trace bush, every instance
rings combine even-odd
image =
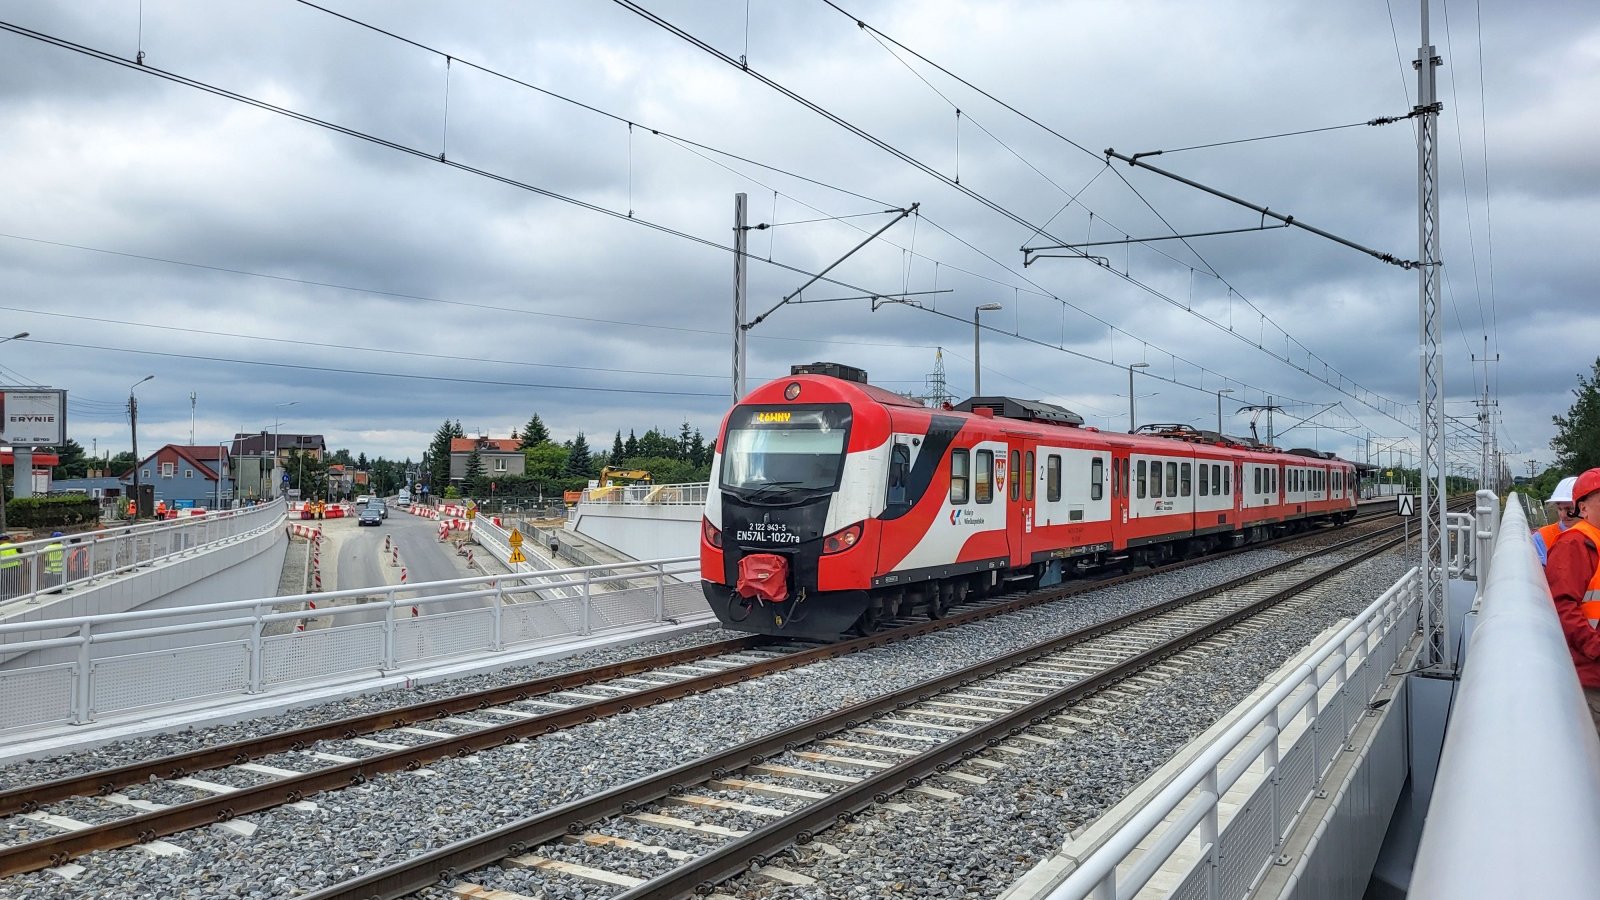
[[[83,495],[59,495],[55,496],[39,496],[11,499],[6,505],[6,516],[8,527],[25,528],[52,528],[72,525],[91,524],[97,521],[99,516],[99,505],[94,499]]]

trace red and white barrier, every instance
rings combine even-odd
[[[414,504],[407,508],[408,512],[419,517],[437,519],[440,515],[439,511],[427,506]]]
[[[450,519],[441,519],[439,523],[439,541],[444,542],[447,538],[450,531],[468,531],[470,524],[467,520],[463,519],[452,518]]]

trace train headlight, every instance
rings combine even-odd
[[[830,555],[840,553],[853,547],[860,540],[863,529],[861,524],[857,523],[825,537],[823,543],[823,555]]]
[[[717,549],[721,549],[723,547],[721,530],[712,525],[707,518],[703,518],[702,525],[703,537],[707,544]]]
[[[801,391],[801,386],[799,382],[791,382],[785,389],[784,395],[787,400],[793,401],[798,397]]]

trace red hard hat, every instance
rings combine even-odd
[[[1600,490],[1600,467],[1589,469],[1579,475],[1572,489],[1572,499],[1575,504],[1588,496]]]

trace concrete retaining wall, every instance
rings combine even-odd
[[[657,559],[692,556],[698,554],[700,522],[704,513],[699,506],[667,505],[588,504],[578,505],[568,527],[583,536],[592,538],[635,559]]]

